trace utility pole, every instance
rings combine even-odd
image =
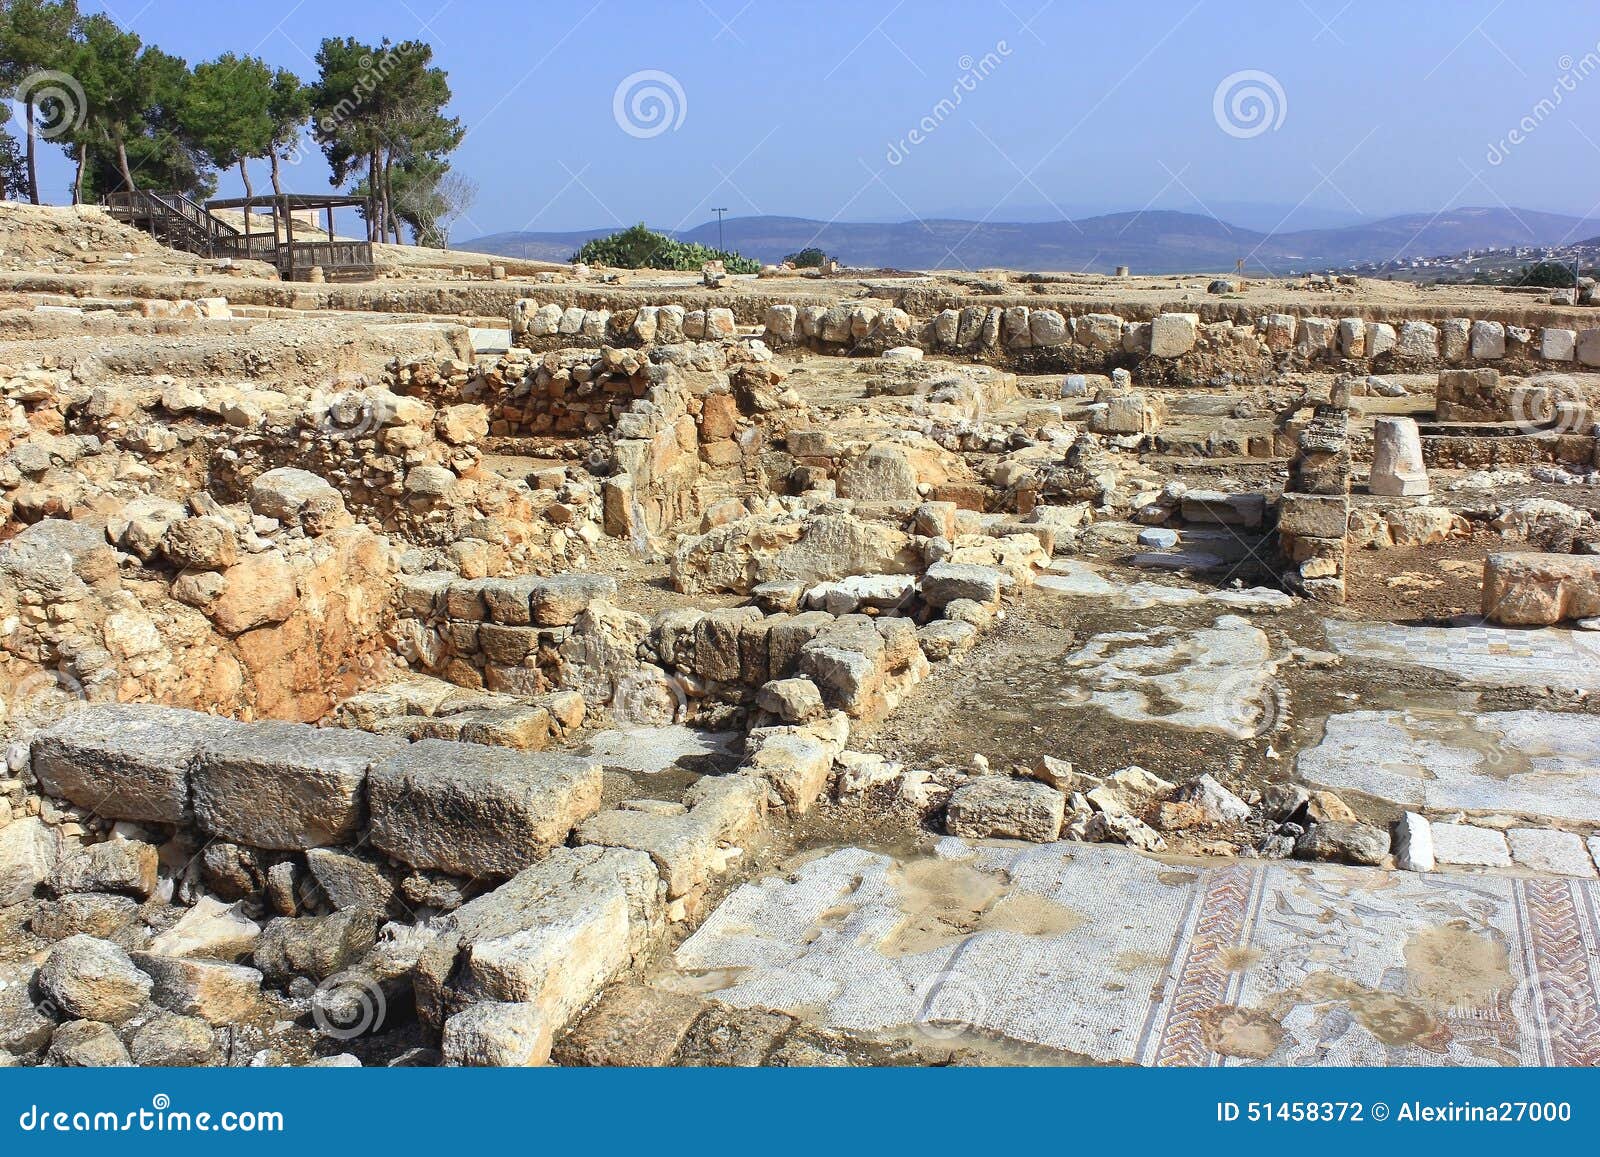
[[[719,252],[726,252],[723,237],[723,214],[729,210],[725,206],[711,210],[718,215],[718,248]]]

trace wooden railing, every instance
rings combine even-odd
[[[328,241],[282,243],[278,248],[278,266],[281,275],[290,280],[302,279],[312,267],[319,266],[329,275],[345,272],[370,272],[374,266],[372,244],[367,241],[336,240]]]
[[[180,192],[155,192],[147,190],[123,190],[107,194],[102,203],[114,218],[149,232],[163,244],[205,257],[262,261],[275,265],[285,280],[304,279],[313,267],[321,267],[329,277],[347,273],[370,274],[374,268],[372,244],[368,241],[291,241],[276,235],[271,227],[261,233],[247,233],[226,222]]]
[[[149,232],[164,244],[206,257],[219,256],[218,250],[227,248],[241,233],[179,192],[158,192],[136,189],[107,193],[103,203],[113,217]]]

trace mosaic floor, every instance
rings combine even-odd
[[[1323,742],[1297,756],[1297,771],[1304,781],[1337,791],[1357,791],[1419,810],[1441,811],[1498,812],[1600,824],[1600,716],[1539,711],[1468,713],[1408,710],[1352,712],[1329,717]]]
[[[1480,626],[1442,628],[1414,627],[1383,623],[1353,623],[1330,620],[1325,625],[1330,644],[1346,657],[1426,667],[1490,684],[1550,687],[1573,690],[1600,690],[1600,634],[1548,628],[1523,630]]]
[[[1099,1061],[1152,1065],[1329,1064],[1594,1065],[1600,1061],[1600,883],[1393,872],[1275,862],[1198,869],[1165,864],[1117,847],[1078,844],[978,846],[947,838],[932,858],[904,861],[855,847],[833,851],[794,870],[740,887],[677,952],[676,973],[659,983],[688,985],[732,1006],[778,1009],[846,1033],[1010,1040]]]

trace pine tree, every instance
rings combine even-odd
[[[78,18],[76,0],[0,0],[0,91],[15,95],[23,105],[25,132],[25,190],[15,190],[25,194],[32,203],[40,204],[36,162],[39,111],[30,78],[47,71],[67,71],[66,62],[73,53],[72,30]],[[73,119],[79,110],[58,108],[55,115]]]

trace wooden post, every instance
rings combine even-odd
[[[279,230],[279,212],[278,199],[275,195],[271,200],[272,236],[272,250],[275,266],[278,266]]]
[[[286,196],[285,201],[286,229],[286,238],[288,249],[288,255],[287,260],[289,272],[288,280],[295,281],[295,260],[293,226],[294,219],[292,205]]]

